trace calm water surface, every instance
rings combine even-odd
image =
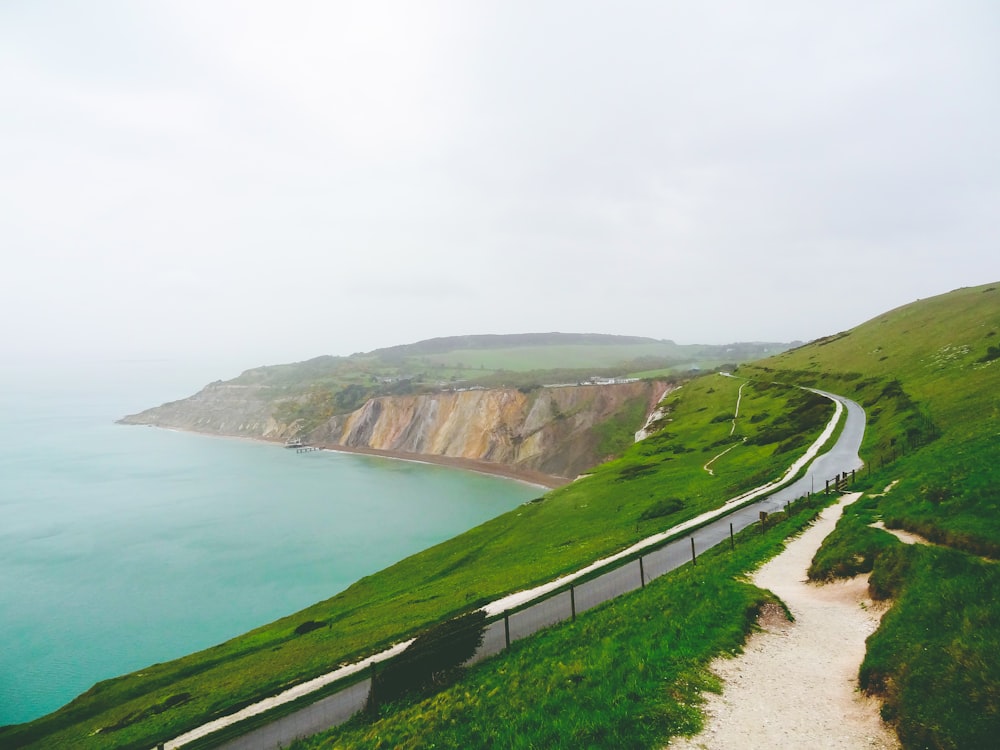
[[[538,487],[437,466],[326,452],[299,454],[273,445],[112,424],[114,418],[197,390],[171,391],[169,374],[147,363],[123,363],[79,372],[34,377],[26,369],[0,369],[0,644],[0,725],[26,721],[56,709],[98,681],[207,647],[332,595],[367,574],[473,526],[540,494]]]

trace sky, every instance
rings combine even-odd
[[[341,2],[3,0],[0,8],[0,359],[158,358],[210,362],[226,378],[252,366],[362,351],[446,335],[548,331],[615,333],[695,343],[808,340],[852,327],[893,307],[953,289],[1000,280],[1000,4],[974,1],[700,2],[481,1]]]

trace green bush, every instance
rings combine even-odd
[[[460,673],[462,665],[472,657],[483,641],[486,618],[484,610],[476,610],[436,625],[417,637],[404,652],[390,662],[376,675],[373,693],[376,704],[392,703],[407,695],[425,695],[454,681]],[[369,705],[370,712],[376,707]]]
[[[657,501],[652,505],[644,510],[639,517],[639,521],[646,521],[670,515],[680,510],[684,507],[683,501],[677,498],[666,498]]]

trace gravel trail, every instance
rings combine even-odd
[[[786,748],[861,749],[888,750],[900,747],[894,732],[880,720],[878,701],[866,697],[857,690],[857,671],[865,652],[865,640],[878,626],[882,611],[867,597],[867,576],[821,585],[806,583],[806,571],[823,538],[832,531],[845,506],[860,495],[855,494],[824,510],[815,524],[788,545],[785,551],[761,567],[752,577],[756,586],[772,590],[786,605],[796,620],[790,624],[779,606],[767,607],[759,619],[763,631],[751,636],[740,656],[715,660],[711,669],[724,680],[722,695],[707,694],[705,731],[692,738],[678,738],[669,745],[670,750],[754,750]]]

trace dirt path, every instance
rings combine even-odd
[[[881,614],[867,597],[867,576],[820,586],[806,583],[806,569],[824,537],[832,531],[845,506],[860,495],[850,495],[824,511],[817,522],[753,576],[754,583],[775,593],[790,609],[796,621],[790,624],[779,606],[767,608],[759,620],[764,631],[751,636],[742,655],[732,659],[718,659],[711,667],[724,681],[723,695],[707,694],[705,730],[697,737],[676,740],[668,746],[673,750],[770,750],[788,748],[871,749],[886,750],[900,748],[894,733],[879,718],[878,703],[857,691],[857,671],[865,651],[865,640],[877,627]]]
[[[892,529],[885,527],[883,520],[871,524],[871,526],[885,531],[893,535],[898,539],[905,544],[916,544],[931,545],[932,543],[922,536],[900,529]]]

